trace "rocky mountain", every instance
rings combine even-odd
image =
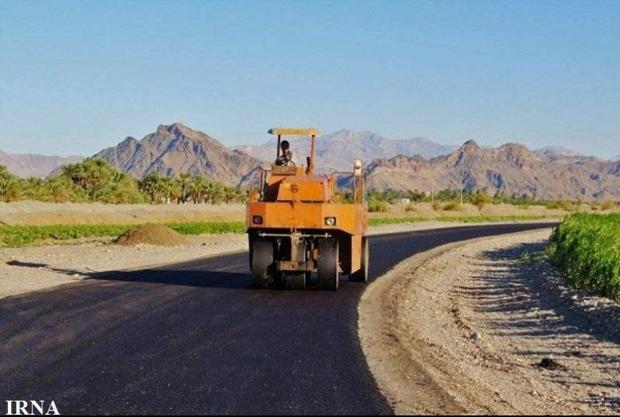
[[[12,174],[22,177],[45,177],[56,171],[61,167],[68,164],[79,162],[84,157],[76,156],[63,157],[57,156],[50,156],[31,154],[11,154],[0,151],[0,164],[6,167]]]
[[[577,158],[582,158],[587,156],[581,153],[559,146],[548,146],[543,148],[535,150],[534,153],[538,156],[544,159],[551,161],[563,159],[569,161],[574,160]]]
[[[407,156],[421,155],[426,158],[431,158],[436,156],[450,153],[455,147],[438,144],[423,138],[401,139],[391,139],[372,132],[342,129],[333,133],[319,136],[317,140],[317,171],[323,172],[340,171],[351,171],[354,159],[361,159],[366,165],[376,158],[387,158],[400,154]],[[247,145],[235,148],[266,161],[272,161],[276,154],[276,138],[262,145]],[[310,142],[308,138],[294,137],[286,139],[291,142],[292,148],[299,162],[305,163],[305,157],[309,154]]]
[[[369,187],[374,188],[415,189],[426,192],[448,188],[485,189],[492,194],[500,190],[508,195],[516,194],[520,195],[524,194],[544,199],[620,199],[620,162],[605,161],[594,157],[566,156],[554,159],[544,155],[538,155],[520,144],[511,143],[495,148],[482,148],[473,141],[468,141],[463,146],[447,155],[426,159],[419,156],[409,157],[401,155],[388,159],[379,159],[372,162],[368,168]]]
[[[204,176],[210,179],[234,186],[246,183],[252,179],[260,164],[259,160],[240,150],[231,150],[217,140],[200,131],[194,130],[180,123],[175,123],[171,125],[160,125],[155,132],[147,135],[140,140],[128,137],[117,145],[103,150],[95,155],[135,177],[140,178],[151,172],[158,172],[169,176],[181,173]]]

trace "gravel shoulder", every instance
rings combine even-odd
[[[420,413],[443,414],[465,413],[492,414],[614,414],[620,413],[620,305],[600,297],[566,288],[561,276],[541,254],[550,233],[548,229],[543,231],[528,232],[476,240],[444,246],[409,259],[372,284],[363,295],[359,308],[359,336],[371,370],[381,390],[398,414]]]

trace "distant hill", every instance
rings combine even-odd
[[[534,153],[540,157],[550,161],[558,160],[562,159],[567,160],[573,160],[577,158],[583,158],[587,156],[576,151],[571,150],[563,147],[557,146],[548,146],[543,148],[535,150]]]
[[[56,171],[61,167],[65,165],[81,161],[84,158],[80,156],[73,156],[65,157],[30,154],[11,154],[0,151],[0,164],[6,167],[11,173],[20,177],[45,177]]]
[[[247,182],[253,175],[260,164],[259,160],[242,151],[229,149],[220,142],[204,133],[190,128],[180,123],[175,123],[171,125],[160,125],[155,132],[147,135],[141,141],[129,136],[117,145],[103,150],[94,156],[105,160],[111,164],[137,178],[141,178],[151,172],[158,172],[170,176],[180,173],[186,173],[203,176],[211,180],[234,186]]]
[[[469,141],[459,148],[439,144],[423,138],[391,139],[372,132],[343,130],[320,136],[317,140],[317,168],[318,172],[335,171],[350,171],[353,159],[362,159],[365,163],[370,187],[380,189],[403,189],[429,192],[448,188],[485,189],[491,194],[500,191],[508,195],[526,195],[543,199],[620,199],[620,156],[611,161],[585,155],[560,147],[547,147],[533,151],[520,144],[509,143],[496,148],[479,146],[475,141]],[[233,186],[246,186],[254,182],[260,165],[271,163],[275,157],[276,139],[261,145],[247,145],[231,149],[207,134],[178,123],[161,125],[153,132],[140,139],[128,137],[117,145],[103,150],[94,155],[139,179],[151,172],[157,172],[170,176],[182,173],[198,175]],[[58,171],[60,166],[79,161],[81,157],[48,157],[37,155],[12,155],[0,152],[0,163],[19,176],[44,176]],[[292,146],[299,162],[304,163],[305,156],[309,153],[309,140],[305,138],[291,138]]]
[[[442,145],[423,138],[401,139],[391,139],[373,132],[342,129],[333,133],[322,135],[317,138],[317,171],[351,171],[354,159],[361,159],[364,164],[369,164],[373,159],[391,157],[398,154],[409,156],[418,154],[427,158],[449,153],[456,147]],[[245,145],[235,148],[262,160],[269,161],[275,160],[276,150],[276,138],[262,145]],[[309,155],[309,138],[294,137],[288,138],[299,162],[305,164],[305,156]]]
[[[620,199],[620,162],[606,161],[594,157],[557,155],[551,158],[548,154],[536,154],[520,144],[509,143],[496,148],[482,148],[473,141],[469,141],[448,155],[427,159],[418,156],[414,157],[398,156],[388,159],[379,159],[372,162],[368,168],[369,188],[415,189],[427,192],[446,188],[485,189],[491,194],[501,191],[508,195],[527,195],[544,199]]]

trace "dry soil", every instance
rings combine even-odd
[[[620,306],[609,300],[567,288],[562,277],[542,254],[549,230],[476,240],[465,245],[453,245],[407,261],[368,288],[360,305],[360,337],[372,371],[380,387],[398,413],[569,414],[616,414],[620,412]]]

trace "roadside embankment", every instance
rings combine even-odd
[[[359,335],[370,368],[380,388],[397,413],[556,414],[613,414],[620,412],[620,370],[617,359],[620,355],[620,306],[610,300],[568,288],[564,279],[545,257],[543,252],[551,231],[547,230],[473,240],[445,246],[409,259],[372,284],[363,295],[359,308]]]

